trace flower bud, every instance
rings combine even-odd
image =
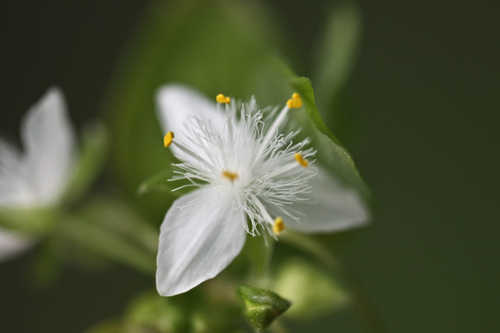
[[[238,293],[244,303],[245,311],[245,315],[252,326],[259,330],[262,330],[269,326],[275,319],[287,310],[291,305],[292,303],[273,292],[268,290],[247,286],[240,286],[238,289]]]

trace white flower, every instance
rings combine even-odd
[[[30,209],[56,205],[68,183],[74,161],[74,134],[66,113],[66,107],[62,93],[57,88],[52,88],[29,110],[22,123],[21,132],[23,151],[19,151],[13,146],[0,139],[0,209]],[[0,229],[0,260],[15,254],[27,247],[32,241],[10,231]]]
[[[255,235],[264,232],[276,237],[285,227],[305,232],[326,232],[352,227],[367,222],[367,212],[358,196],[352,191],[345,188],[314,163],[315,151],[308,144],[308,140],[293,142],[298,131],[280,135],[279,129],[286,123],[288,110],[302,106],[299,94],[294,94],[283,109],[259,109],[253,97],[248,103],[235,103],[220,93],[216,99],[219,104],[215,105],[192,90],[181,86],[173,85],[163,87],[158,93],[159,117],[166,133],[164,142],[181,162],[174,165],[175,175],[171,181],[186,179],[197,189],[175,201],[167,213],[161,228],[157,265],[156,283],[159,294],[166,296],[182,293],[217,275],[239,254],[245,242],[246,234]]]

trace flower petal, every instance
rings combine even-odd
[[[0,229],[0,262],[12,257],[21,252],[27,248],[32,244],[32,241],[22,237],[12,232]]]
[[[15,206],[28,206],[32,203],[34,198],[31,187],[27,178],[25,164],[19,151],[9,144],[0,139],[0,207]]]
[[[164,132],[172,131],[176,135],[182,135],[184,130],[183,125],[185,120],[193,116],[204,119],[208,119],[213,122],[218,122],[222,125],[224,121],[223,114],[217,110],[215,104],[194,90],[181,85],[174,84],[164,86],[158,90],[157,97],[157,106],[158,116]]]
[[[293,208],[302,215],[300,221],[295,221],[291,220],[285,222],[286,226],[299,231],[312,233],[317,232],[329,232],[342,230],[360,226],[369,222],[369,213],[362,200],[355,191],[344,187],[335,179],[324,171],[320,169],[317,176],[312,178],[312,192],[310,195],[310,200],[299,202]]]
[[[39,204],[46,204],[54,202],[62,192],[67,184],[74,160],[74,133],[69,121],[63,96],[59,89],[53,87],[43,96],[41,100],[30,109],[23,122],[21,132],[26,154],[26,166],[35,191],[38,197]]]
[[[176,200],[167,213],[161,228],[157,264],[156,282],[159,295],[170,296],[186,292],[204,281],[213,278],[227,266],[240,252],[244,244],[246,235],[243,227],[245,220],[243,212],[236,207],[231,194],[216,186],[208,186],[190,193]]]

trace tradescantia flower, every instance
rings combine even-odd
[[[176,85],[162,87],[157,96],[159,116],[162,126],[167,133],[164,138],[164,147],[171,147],[173,153],[180,162],[173,164],[175,176],[170,181],[188,180],[195,190],[176,200],[167,213],[161,227],[156,275],[157,291],[164,296],[175,295],[187,291],[222,271],[240,252],[245,242],[246,234],[255,235],[267,233],[275,237],[287,227],[304,232],[327,232],[348,228],[366,223],[368,218],[367,212],[360,198],[351,190],[343,187],[315,162],[315,149],[309,146],[309,140],[294,141],[300,129],[285,133],[280,132],[287,119],[288,112],[297,112],[302,105],[301,97],[295,93],[283,108],[259,108],[254,98],[246,103],[238,103],[221,94],[216,97],[216,105],[188,88]]]
[[[21,137],[23,145],[23,152],[18,151],[15,147],[0,139],[0,210],[27,210],[48,207],[57,204],[63,193],[69,180],[74,162],[74,134],[66,113],[66,107],[62,93],[56,88],[52,88],[29,110],[22,123],[21,132]],[[30,245],[32,240],[12,231],[0,228],[0,260],[16,254]]]

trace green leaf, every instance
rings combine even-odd
[[[316,96],[322,105],[320,112],[327,123],[342,140],[347,143],[356,136],[352,111],[353,103],[353,96],[348,84],[350,75],[354,67],[357,57],[361,36],[361,14],[359,8],[351,1],[347,1],[333,7],[329,16],[320,42],[316,50],[316,56],[312,76],[312,81],[315,85]]]
[[[362,197],[366,200],[370,200],[370,192],[367,186],[361,177],[353,160],[348,152],[324,122],[317,108],[313,89],[310,80],[305,77],[297,77],[289,72],[289,85],[302,96],[305,112],[298,110],[291,112],[291,117],[312,141],[312,145],[318,152],[316,157],[322,164],[327,166],[344,184],[357,190]]]
[[[88,190],[92,183],[98,175],[104,163],[108,148],[108,137],[107,132],[104,126],[100,124],[95,125],[84,130],[82,141],[82,149],[77,162],[76,167],[67,189],[62,198],[66,201],[71,201],[76,199],[83,195]]]
[[[327,23],[324,33],[323,40],[320,44],[316,63],[316,69],[313,76],[316,87],[318,98],[324,102],[330,104],[333,98],[335,98],[351,73],[356,57],[361,36],[361,15],[358,8],[352,2],[333,8],[329,17]]]

